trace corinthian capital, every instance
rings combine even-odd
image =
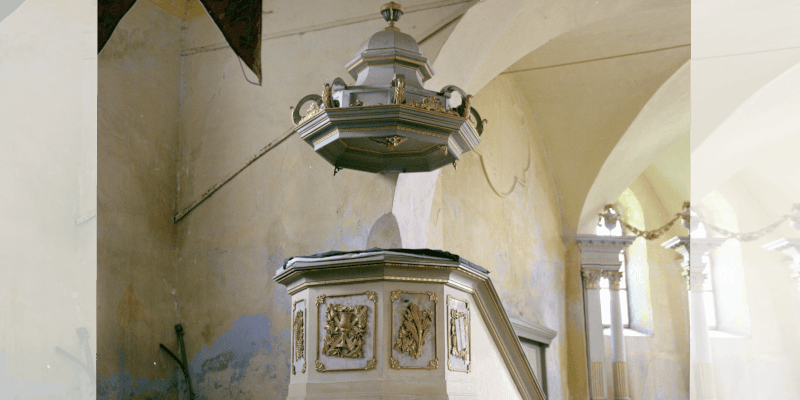
[[[599,289],[599,282],[602,277],[602,271],[598,270],[589,270],[583,269],[581,273],[584,279],[584,284],[586,289]]]

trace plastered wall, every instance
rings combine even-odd
[[[175,184],[179,104],[176,100],[180,93],[180,20],[147,1],[138,1],[132,8],[98,57],[98,151],[98,216],[97,229],[98,263],[97,294],[98,348],[97,371],[98,399],[147,398],[157,393],[159,397],[177,398],[177,365],[158,347],[161,342],[175,351],[178,347],[173,325],[178,323],[174,291],[178,286],[176,228],[171,219],[177,193]]]
[[[562,243],[560,212],[540,135],[535,122],[526,116],[528,106],[507,78],[501,76],[491,82],[475,95],[472,103],[489,122],[477,149],[464,155],[455,168],[449,166],[442,169],[431,215],[431,231],[436,232],[429,240],[430,246],[456,253],[488,269],[507,313],[542,324],[559,332],[547,352],[547,377],[549,398],[568,398],[565,336],[564,247]]]
[[[96,36],[92,29],[96,20],[82,4],[74,4],[69,8],[43,1],[4,2],[0,16],[0,206],[0,350],[0,399],[85,399],[94,395],[93,374],[67,356],[84,363],[91,360],[96,349],[95,278],[95,171],[95,62],[93,58]]]
[[[757,398],[792,400],[800,398],[800,388],[797,377],[800,366],[800,348],[797,338],[800,333],[799,295],[797,281],[790,277],[790,258],[781,252],[765,250],[762,245],[781,238],[795,238],[797,231],[785,224],[757,240],[739,242],[739,246],[729,246],[716,255],[716,260],[724,260],[738,257],[741,261],[740,291],[737,299],[718,294],[717,300],[724,309],[750,316],[745,329],[729,329],[734,335],[712,334],[710,339],[715,371],[717,398],[727,400]],[[761,228],[776,220],[782,209],[768,206],[768,201],[786,201],[781,187],[774,187],[744,170],[719,187],[717,194],[729,203],[728,216],[738,223],[739,232],[751,232]],[[729,239],[726,244],[736,243],[735,239]]]

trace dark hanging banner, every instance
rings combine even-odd
[[[203,5],[223,34],[225,38],[233,50],[256,75],[260,86],[262,80],[261,57],[262,0],[199,0]]]
[[[132,7],[136,0],[98,0],[98,54],[101,51],[111,36],[119,22]]]
[[[7,17],[13,13],[25,0],[6,0],[2,3],[0,3],[0,23]]]

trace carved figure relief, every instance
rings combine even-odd
[[[329,356],[353,358],[363,358],[364,335],[367,328],[367,315],[368,309],[366,305],[352,306],[344,306],[340,304],[328,304],[327,308],[325,329],[327,333],[322,351],[325,355]]]
[[[330,85],[326,83],[323,90],[321,97],[322,97],[322,104],[326,109],[328,108],[332,108],[333,106],[332,91],[331,85]]]
[[[471,372],[471,356],[469,324],[470,319],[469,310],[469,304],[467,301],[458,299],[448,295],[448,335],[449,343],[448,360],[447,364],[450,371]]]
[[[401,75],[396,78],[395,83],[395,104],[405,104],[405,86],[404,77]]]
[[[415,358],[420,358],[422,354],[422,348],[431,325],[432,315],[428,310],[421,310],[415,303],[410,303],[405,313],[403,322],[399,330],[397,338],[394,345],[394,348]]]

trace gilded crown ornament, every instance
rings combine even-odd
[[[433,76],[431,64],[422,53],[417,42],[394,25],[403,14],[403,7],[391,1],[381,7],[381,14],[389,26],[373,34],[359,49],[355,58],[344,67],[356,82],[348,86],[342,78],[332,79],[321,86],[321,95],[313,94],[305,96],[291,109],[295,132],[321,156],[334,166],[335,171],[349,169],[378,173],[431,171],[456,162],[463,154],[477,147],[486,122],[471,105],[472,97],[456,86],[448,85],[438,91],[426,90],[422,84]],[[452,93],[458,93],[461,105],[455,107],[450,105]],[[307,103],[311,104],[301,116],[301,110]]]

